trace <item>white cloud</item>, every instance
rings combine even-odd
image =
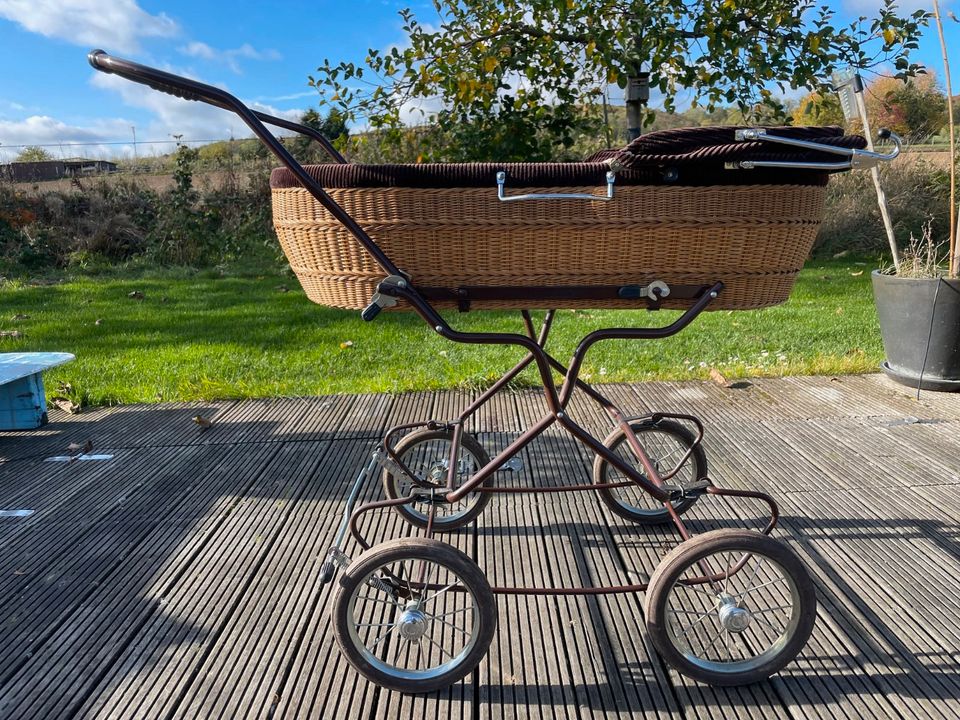
[[[101,120],[90,126],[70,125],[51,117],[36,115],[17,121],[0,120],[0,134],[4,139],[4,143],[0,147],[0,162],[11,162],[23,148],[15,146],[45,145],[54,157],[92,156],[96,158],[117,155],[118,148],[105,144],[130,136],[130,122],[121,119]]]
[[[0,0],[0,17],[16,22],[29,31],[84,46],[99,46],[111,50],[123,52],[132,52],[138,50],[139,39],[151,37],[171,37],[180,32],[177,24],[165,14],[152,15],[143,10],[135,0]]]
[[[271,49],[259,51],[246,42],[238,48],[222,50],[218,50],[203,42],[194,41],[177,49],[184,55],[210,61],[222,62],[237,74],[241,72],[239,64],[239,59],[258,60],[278,60],[282,57],[277,51]]]

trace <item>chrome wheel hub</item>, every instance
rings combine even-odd
[[[407,640],[417,642],[426,633],[428,622],[426,615],[418,608],[418,603],[410,603],[402,613],[397,623],[399,634]]]
[[[750,626],[752,618],[750,611],[738,603],[738,601],[733,596],[722,596],[720,606],[718,612],[720,622],[722,627],[729,632],[742,633]]]

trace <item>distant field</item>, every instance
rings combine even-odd
[[[171,173],[135,173],[120,172],[112,174],[85,177],[79,179],[80,186],[84,188],[93,186],[101,182],[110,183],[133,181],[142,186],[155,191],[164,191],[173,187],[173,179]],[[67,192],[78,189],[71,178],[35,183],[18,183],[17,185],[29,192],[43,193],[56,191]],[[197,171],[194,175],[194,186],[202,190],[222,187],[230,175],[229,171],[218,170],[214,171]],[[236,174],[239,181],[243,184],[247,183],[251,168],[238,168]]]

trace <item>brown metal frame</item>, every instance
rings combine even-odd
[[[526,349],[528,355],[476,399],[455,421],[448,423],[429,422],[401,425],[387,432],[383,446],[390,459],[398,464],[418,486],[408,497],[366,503],[352,511],[348,528],[362,548],[370,547],[358,529],[358,518],[370,511],[426,500],[433,502],[442,489],[444,502],[456,502],[471,492],[585,492],[634,484],[664,504],[683,540],[691,537],[671,502],[683,498],[684,489],[667,483],[693,452],[693,446],[671,472],[660,474],[631,427],[631,420],[607,398],[579,378],[583,360],[594,343],[612,339],[663,339],[685,329],[724,290],[721,282],[709,287],[677,286],[671,297],[692,300],[691,307],[672,323],[661,327],[599,329],[583,337],[566,367],[544,350],[555,315],[549,310],[538,335],[528,311],[522,313],[526,334],[500,333],[468,333],[455,330],[435,309],[431,301],[456,300],[464,311],[472,300],[528,300],[539,303],[562,299],[620,299],[636,302],[639,287],[490,288],[486,287],[418,289],[353,218],[309,175],[265,124],[304,134],[319,143],[334,162],[346,162],[327,140],[314,129],[252,110],[224,90],[109,55],[100,49],[89,52],[88,62],[97,70],[118,75],[183,99],[199,101],[234,112],[327,211],[337,218],[381,267],[386,276],[376,290],[381,295],[406,301],[440,336],[457,343],[511,345]],[[535,363],[542,383],[547,411],[541,418],[462,485],[456,486],[456,463],[466,421],[531,363]],[[626,476],[626,482],[575,485],[547,488],[506,488],[482,487],[483,482],[555,422]],[[393,452],[392,438],[401,431],[422,427],[453,427],[447,483],[445,488],[424,487]],[[566,410],[576,388],[598,403],[621,430],[644,472],[631,466],[568,416]],[[500,594],[593,595],[647,590],[647,583],[605,587],[554,588],[499,587],[493,591]],[[773,499],[760,492],[720,489],[705,478],[696,492],[720,496],[758,499],[770,506],[771,518],[763,532],[770,534],[780,515]],[[747,560],[743,559],[719,573],[700,560],[703,575],[688,582],[693,584],[716,582],[738,571]],[[694,446],[702,440],[703,425],[693,416],[658,413],[644,419],[654,424],[664,418],[675,418],[694,423],[698,432]],[[371,321],[382,307],[373,302],[361,315]],[[434,535],[435,503],[428,516],[427,535]],[[649,309],[659,308],[660,295],[646,299]],[[555,370],[565,377],[558,388],[551,373]]]

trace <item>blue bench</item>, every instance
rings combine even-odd
[[[0,353],[0,430],[15,430],[34,429],[47,423],[46,403],[42,375],[42,371],[74,360],[75,356],[69,353],[36,352],[32,353]]]

